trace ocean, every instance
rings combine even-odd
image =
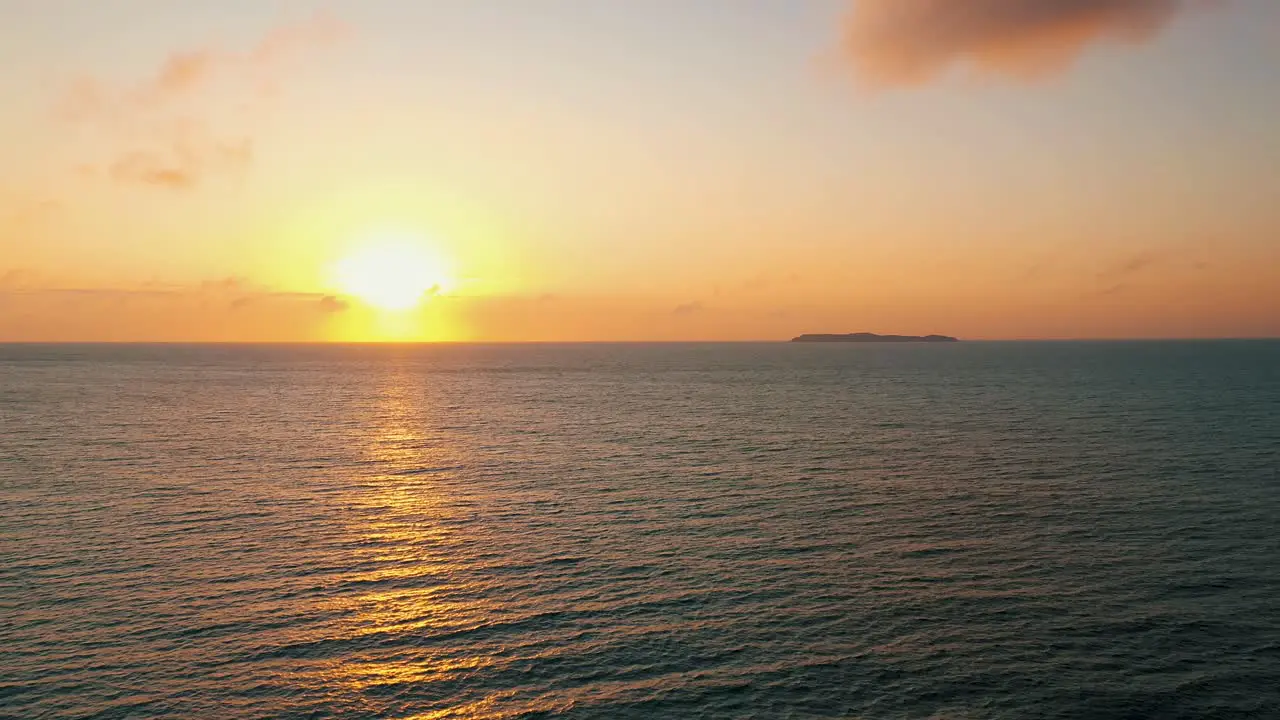
[[[0,345],[0,716],[7,718],[1018,718],[1280,718],[1280,341],[1205,341],[916,345],[709,344],[345,346]]]

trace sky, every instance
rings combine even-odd
[[[0,0],[0,341],[553,341],[774,340],[808,332],[942,333],[975,339],[1280,336],[1280,9],[1274,0],[612,0],[221,0]]]

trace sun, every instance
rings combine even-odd
[[[424,239],[410,235],[387,235],[383,234],[363,239],[352,252],[338,261],[334,268],[335,281],[340,291],[378,309],[390,311],[402,311],[416,307],[429,297],[446,291],[452,283],[448,266],[441,257],[430,251]]]

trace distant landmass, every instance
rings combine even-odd
[[[790,342],[831,343],[939,343],[958,342],[958,338],[941,335],[912,336],[906,335],[881,335],[873,333],[852,333],[850,334],[806,334],[793,338]]]

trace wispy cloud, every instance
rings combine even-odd
[[[0,235],[10,232],[22,233],[53,219],[65,209],[61,201],[53,199],[42,199],[40,200],[21,200],[6,209],[0,210]]]
[[[208,81],[216,70],[219,59],[215,53],[209,50],[199,50],[188,52],[181,52],[171,55],[161,67],[153,87],[154,94],[162,98],[172,96],[191,91]]]
[[[844,25],[843,52],[862,81],[874,87],[923,85],[958,67],[1030,81],[1063,71],[1091,46],[1103,42],[1136,44],[1151,40],[1182,12],[1196,6],[1222,4],[1214,0],[855,0]]]
[[[253,143],[246,138],[232,142],[215,140],[185,141],[174,138],[170,146],[131,151],[121,155],[113,161],[109,170],[112,178],[118,181],[178,190],[195,187],[206,175],[213,173],[240,174],[247,170],[252,161]]]
[[[247,127],[232,129],[217,119],[224,105],[251,106],[277,89],[288,67],[345,37],[346,27],[328,15],[318,15],[303,23],[273,29],[249,50],[237,51],[209,48],[178,51],[165,58],[152,73],[137,82],[116,84],[92,77],[82,78],[69,89],[58,105],[59,115],[66,120],[94,132],[116,148],[102,161],[81,163],[79,172],[86,177],[107,177],[119,183],[172,190],[192,189],[210,177],[242,174],[252,163],[254,142]]]
[[[38,275],[32,271],[24,268],[11,268],[0,273],[0,293],[19,291],[29,288],[38,283],[39,279]]]
[[[30,271],[0,271],[0,340],[198,341],[263,341],[328,339],[331,327],[348,308],[346,299],[332,294],[287,291],[263,286],[233,277],[190,283],[143,282],[124,284],[98,283],[88,278],[58,280]]]
[[[675,316],[688,316],[697,314],[706,310],[705,304],[696,301],[679,305],[672,311]]]
[[[350,308],[350,303],[344,299],[331,295],[325,295],[319,300],[320,307],[323,312],[330,313],[339,313],[344,312]]]
[[[253,49],[248,56],[248,61],[258,69],[278,68],[279,64],[291,62],[304,56],[315,49],[334,45],[348,38],[352,32],[350,27],[332,15],[321,13],[302,23],[282,26],[271,30]]]
[[[130,83],[116,84],[91,76],[81,77],[69,90],[60,103],[61,114],[68,119],[98,122],[115,120],[140,112],[170,107],[221,82],[241,91],[247,88],[258,90],[273,86],[290,66],[347,38],[351,34],[348,27],[330,15],[319,14],[305,21],[272,29],[250,49],[239,51],[213,47],[182,50],[171,53],[145,78]]]
[[[1195,268],[1197,262],[1180,257],[1180,252],[1166,248],[1142,250],[1122,257],[1096,272],[1096,281],[1102,286],[1095,293],[1106,296],[1116,295],[1128,292],[1136,286],[1159,281],[1160,276],[1178,268]]]
[[[146,300],[166,300],[175,303],[195,303],[238,311],[256,307],[277,307],[283,304],[327,314],[344,312],[350,308],[350,303],[344,298],[330,294],[279,290],[252,283],[240,277],[231,277],[209,280],[194,284],[142,283],[128,285],[58,284],[35,272],[23,269],[13,269],[0,273],[0,295],[14,295],[77,298],[88,300],[123,302]]]
[[[1167,256],[1155,251],[1148,250],[1134,254],[1103,270],[1099,274],[1099,279],[1115,279],[1128,277],[1145,271],[1167,260]]]

